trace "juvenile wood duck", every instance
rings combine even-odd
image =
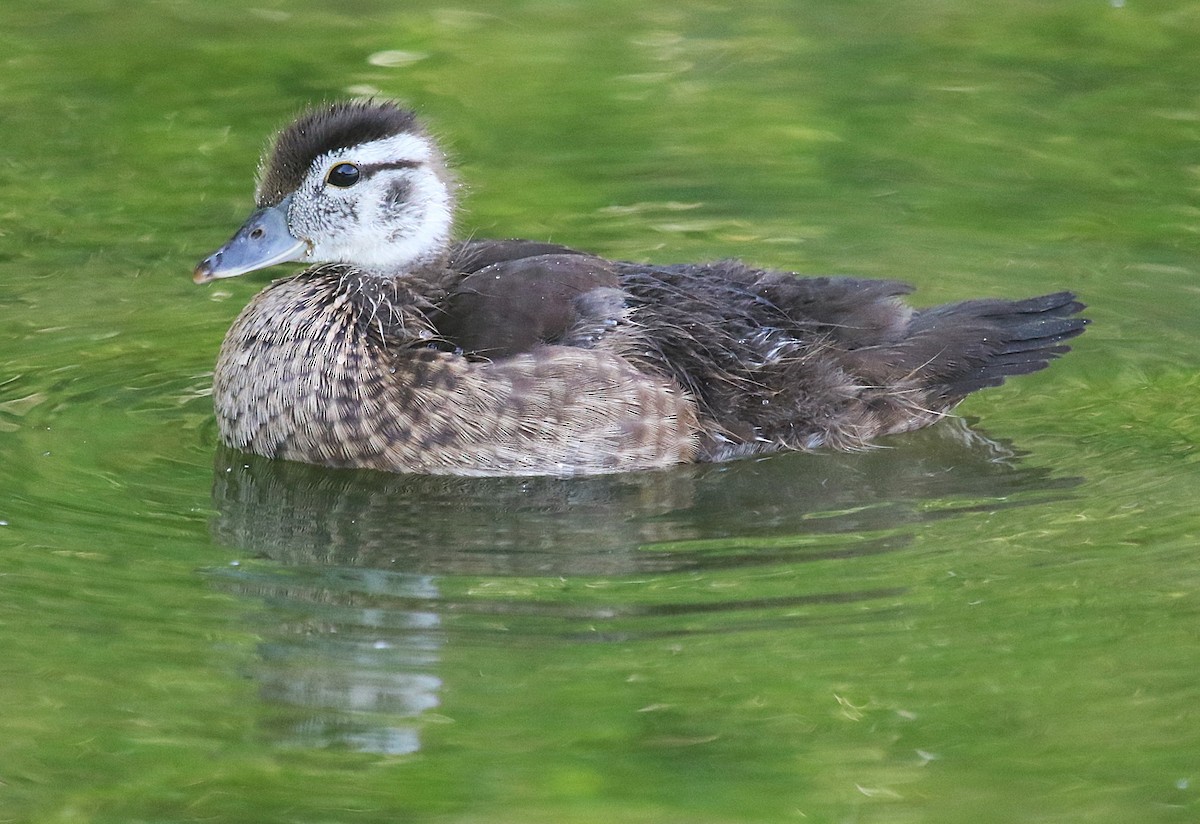
[[[296,260],[318,264],[266,287],[242,312],[226,336],[215,368],[213,393],[220,438],[231,447],[261,455],[331,466],[459,475],[561,475],[619,472],[791,450],[862,449],[878,437],[924,427],[941,419],[970,392],[1046,367],[1085,326],[1080,303],[1068,291],[1017,301],[986,299],[913,310],[900,299],[912,289],[900,282],[796,275],[752,268],[736,261],[660,266],[608,260],[556,245],[522,240],[453,240],[454,186],[441,152],[410,111],[389,102],[342,102],[307,111],[278,135],[261,165],[254,212],[228,243],[196,266],[194,281],[204,283]]]

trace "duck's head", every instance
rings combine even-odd
[[[288,261],[348,263],[368,273],[391,277],[441,257],[449,244],[454,210],[452,187],[440,150],[418,123],[413,113],[388,102],[340,102],[306,112],[279,134],[261,164],[256,195],[257,209],[228,242],[196,267],[193,279],[198,283],[239,275]]]

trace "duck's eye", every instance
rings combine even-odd
[[[347,188],[352,186],[358,182],[361,175],[359,168],[351,163],[339,163],[330,169],[327,176],[327,182],[331,185],[341,188]]]

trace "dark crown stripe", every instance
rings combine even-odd
[[[315,159],[326,153],[406,133],[420,133],[420,128],[413,113],[386,101],[337,102],[327,107],[307,111],[279,134],[263,170],[257,198],[259,207],[276,205],[300,186]]]

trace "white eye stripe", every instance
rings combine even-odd
[[[429,143],[424,139],[412,134],[399,134],[384,139],[362,144],[351,149],[336,152],[331,159],[338,160],[353,161],[362,167],[407,162],[418,164],[431,159],[431,148]]]

